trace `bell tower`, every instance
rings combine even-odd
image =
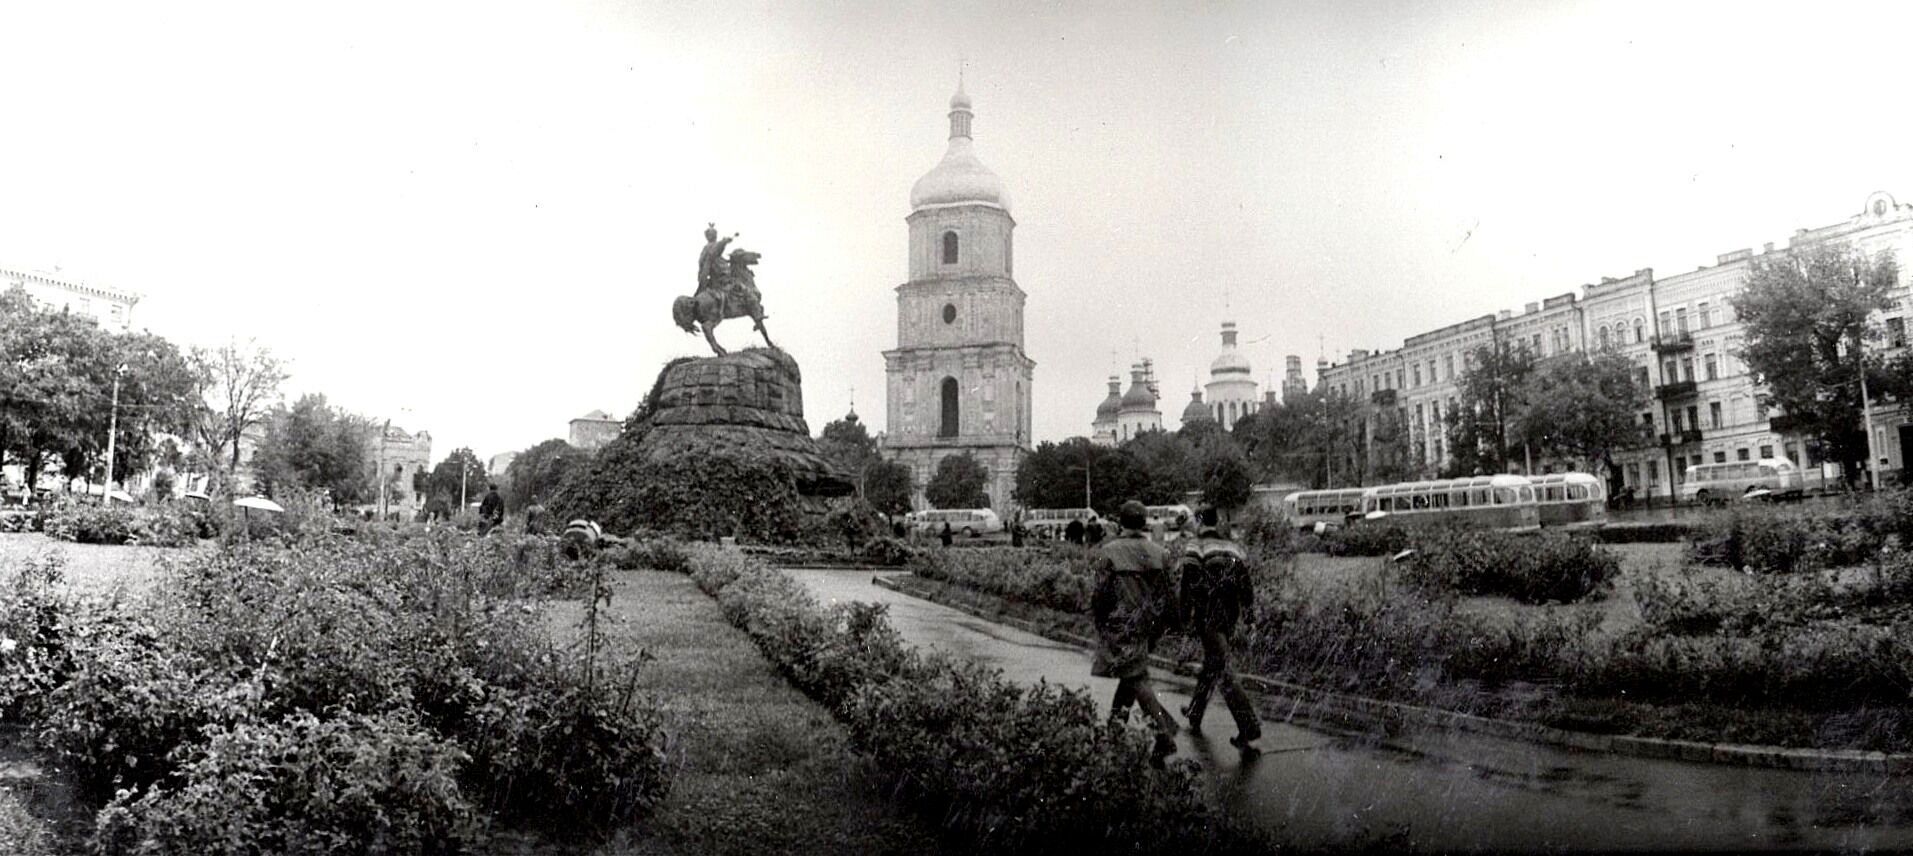
[[[981,163],[973,152],[971,99],[960,86],[950,101],[948,149],[941,162],[912,186],[908,218],[908,282],[898,286],[898,347],[885,353],[887,384],[886,456],[912,467],[919,508],[923,508],[922,490],[944,457],[969,453],[989,471],[988,500],[1000,514],[1009,515],[1016,468],[1030,444],[1031,377],[1034,365],[1024,352],[1023,317],[1025,295],[1013,279],[1013,221],[1001,179]]]

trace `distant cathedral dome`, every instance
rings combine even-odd
[[[1181,415],[1182,425],[1187,426],[1202,420],[1215,421],[1202,400],[1202,393],[1200,389],[1192,389],[1192,399]]]
[[[1123,401],[1120,389],[1120,380],[1113,375],[1109,381],[1109,389],[1108,396],[1098,406],[1096,410],[1096,421],[1100,422],[1105,419],[1112,420],[1119,414]]]
[[[1144,381],[1142,369],[1132,369],[1132,385],[1128,391],[1124,393],[1120,401],[1121,412],[1138,411],[1152,411],[1156,409],[1157,399]]]
[[[950,118],[951,128],[948,148],[941,162],[916,182],[911,191],[910,203],[913,210],[951,204],[981,204],[1009,210],[1009,199],[1002,180],[979,160],[973,152],[971,133],[971,101],[960,85],[950,102]]]
[[[1223,349],[1211,363],[1210,371],[1212,376],[1238,374],[1246,377],[1251,374],[1251,366],[1249,361],[1236,347],[1237,334],[1234,322],[1224,322],[1222,326]]]

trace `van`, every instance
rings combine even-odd
[[[1757,460],[1694,465],[1686,468],[1679,494],[1680,501],[1706,504],[1724,502],[1739,498],[1754,490],[1768,490],[1768,495],[1786,497],[1802,495],[1804,488],[1804,478],[1797,466],[1787,459],[1762,458]]]
[[[1166,534],[1179,532],[1183,527],[1190,525],[1194,518],[1194,513],[1188,505],[1184,504],[1146,506],[1147,518],[1146,531],[1153,534],[1159,525]]]
[[[916,532],[931,535],[940,534],[946,522],[954,534],[972,538],[1004,531],[1004,524],[994,510],[986,508],[976,509],[935,509],[916,512],[911,515]]]

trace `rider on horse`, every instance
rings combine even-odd
[[[737,235],[720,239],[713,223],[708,225],[704,233],[707,242],[700,254],[698,274],[698,296],[713,288],[721,301],[728,301],[734,289],[728,265],[723,257],[724,250]]]

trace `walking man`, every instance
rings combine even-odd
[[[502,524],[505,514],[504,503],[495,483],[489,485],[488,491],[481,503],[479,511],[479,533],[482,537],[487,534],[494,528]]]
[[[1204,655],[1190,703],[1182,710],[1192,731],[1198,731],[1211,695],[1219,688],[1238,729],[1230,743],[1245,752],[1257,751],[1251,744],[1262,735],[1254,705],[1239,685],[1229,662],[1229,639],[1241,615],[1253,604],[1252,583],[1244,551],[1218,529],[1216,510],[1211,506],[1198,511],[1199,530],[1195,538],[1184,541],[1178,562],[1180,577],[1180,596],[1187,628],[1200,639]]]
[[[1118,682],[1112,701],[1111,722],[1126,722],[1131,704],[1139,704],[1157,730],[1151,761],[1158,766],[1175,751],[1174,737],[1180,728],[1148,684],[1148,659],[1154,644],[1177,616],[1174,588],[1168,573],[1166,551],[1145,536],[1146,508],[1133,499],[1122,506],[1118,516],[1122,533],[1099,546],[1090,564],[1096,580],[1090,606],[1100,641],[1092,667],[1092,676],[1117,678]]]

